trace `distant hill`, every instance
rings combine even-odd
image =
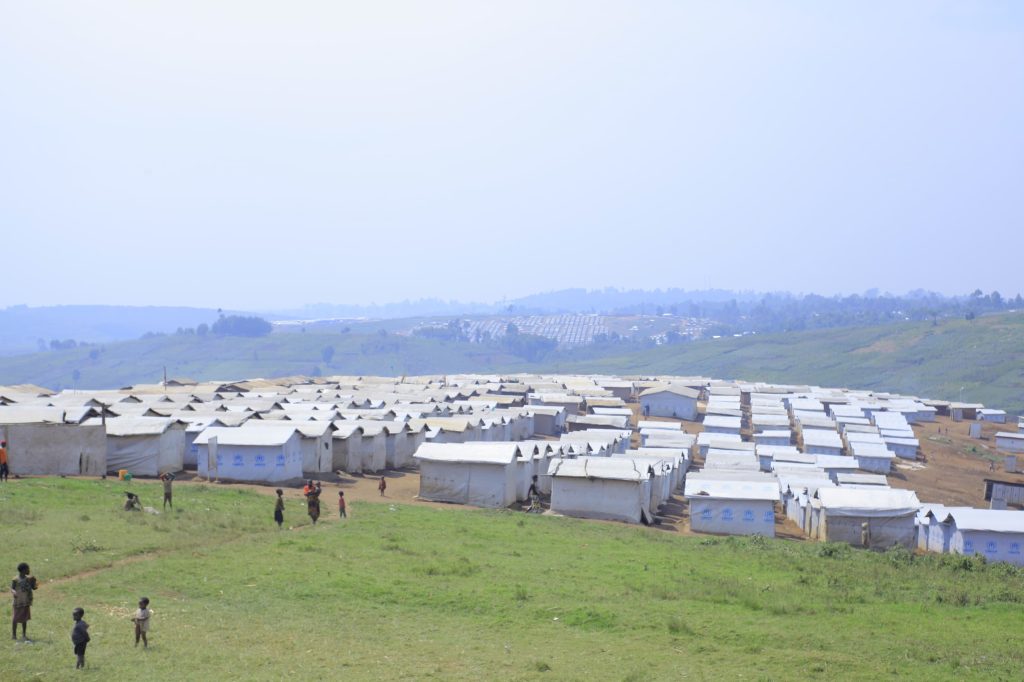
[[[136,339],[148,332],[172,332],[179,328],[194,327],[202,323],[212,324],[219,314],[213,309],[154,306],[143,307],[98,305],[68,305],[41,307],[13,306],[0,310],[0,355],[31,353],[49,346],[51,341],[100,343]]]
[[[0,358],[0,384],[34,383],[52,388],[106,388],[160,380],[165,365],[169,376],[203,380],[294,375],[365,374],[401,375],[464,372],[512,372],[545,371],[622,374],[673,374],[883,390],[935,398],[958,399],[963,385],[963,398],[1024,414],[1024,312],[985,316],[969,321],[907,322],[867,328],[840,328],[682,343],[626,354],[616,345],[549,354],[535,364],[496,346],[378,333],[277,333],[258,338],[221,337],[172,334],[128,342]]]
[[[943,320],[934,325],[930,322],[915,322],[864,328],[838,328],[782,334],[743,336],[661,347],[628,355],[594,359],[572,365],[575,371],[692,375],[755,381],[802,383],[899,392],[937,399],[959,399],[963,387],[963,399],[1024,414],[1024,312],[983,316],[973,320]]]
[[[400,375],[464,371],[487,372],[491,367],[526,368],[524,361],[506,353],[473,345],[389,334],[288,333],[252,338],[185,335],[171,334],[126,342],[0,358],[0,385],[32,383],[54,389],[77,387],[85,389],[111,388],[161,380],[165,366],[169,376],[204,380],[221,379],[228,380],[295,375],[366,374]]]

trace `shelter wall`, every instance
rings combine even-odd
[[[914,514],[897,517],[834,516],[828,514],[827,510],[822,510],[820,523],[824,530],[823,537],[830,542],[842,542],[859,547],[862,543],[862,526],[865,522],[869,524],[871,549],[885,550],[897,544],[902,546],[912,551],[916,544],[916,526]],[[818,535],[822,535],[820,528]]]
[[[104,426],[86,426],[74,424],[12,424],[3,427],[3,438],[7,440],[8,464],[11,473],[17,475],[85,475],[98,476],[106,473],[106,460],[107,446]]]
[[[766,500],[732,500],[710,499],[697,496],[689,498],[691,529],[696,532],[732,535],[761,535],[767,537],[775,537],[775,520],[774,503]]]

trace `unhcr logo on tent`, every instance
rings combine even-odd
[[[282,468],[285,466],[285,457],[283,453],[276,456],[275,462],[275,466]]]
[[[266,467],[266,459],[264,455],[257,455],[255,458],[255,467]]]

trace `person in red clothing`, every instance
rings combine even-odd
[[[7,481],[9,472],[7,454],[7,445],[6,441],[0,441],[0,481]]]
[[[380,496],[385,496],[385,492],[387,485],[384,477],[382,476],[380,479],[378,487]]]
[[[338,506],[339,514],[339,518],[347,518],[347,510],[346,501],[344,496],[344,492],[339,490]]]

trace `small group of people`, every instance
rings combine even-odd
[[[172,483],[176,477],[173,473],[168,472],[161,475],[160,478],[163,484],[163,509],[166,510],[169,504],[173,510],[172,489]],[[123,508],[126,511],[143,511],[144,509],[137,494],[127,491],[125,491],[126,497]]]
[[[31,574],[29,563],[23,562],[17,565],[18,574],[11,582],[11,592],[13,599],[12,640],[17,640],[17,630],[20,623],[23,641],[32,642],[27,636],[27,624],[31,617],[31,609],[34,599],[34,593],[38,588],[38,579]],[[72,612],[73,625],[71,635],[76,662],[75,669],[84,668],[86,648],[91,639],[88,624],[84,619],[85,612],[83,608],[77,606]],[[132,617],[135,633],[135,646],[142,642],[144,648],[148,648],[148,634],[153,613],[150,608],[150,600],[143,596],[138,603],[138,608]]]
[[[321,513],[321,506],[320,497],[322,493],[322,488],[321,484],[310,479],[303,487],[303,495],[306,499],[307,511],[313,525],[316,525]],[[274,510],[274,520],[279,528],[283,528],[285,503],[284,504],[283,489],[277,488]],[[338,506],[339,518],[347,519],[347,504],[344,491],[338,490]],[[380,492],[383,496],[383,487]]]

